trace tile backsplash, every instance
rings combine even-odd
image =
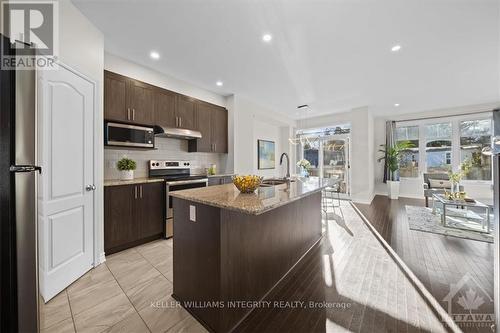
[[[149,160],[186,160],[191,162],[191,174],[197,174],[204,173],[206,169],[212,164],[216,164],[217,168],[217,173],[222,173],[226,172],[225,167],[227,158],[227,154],[206,153],[188,153],[188,140],[156,137],[155,142],[156,150],[134,150],[107,148],[104,149],[104,179],[119,179],[120,173],[116,168],[116,164],[118,160],[125,156],[136,161],[137,165],[134,175],[136,178],[148,176],[148,164]]]

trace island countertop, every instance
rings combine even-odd
[[[285,184],[266,187],[261,187],[254,192],[256,193],[246,194],[240,193],[238,189],[232,184],[228,184],[208,187],[191,189],[172,192],[170,195],[174,197],[207,205],[254,215],[258,215],[310,195],[336,183],[338,180],[327,178],[309,177],[307,178],[296,178],[292,182]]]

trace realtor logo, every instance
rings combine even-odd
[[[34,1],[12,0],[10,1],[2,1],[1,11],[2,25],[2,34],[8,38],[10,42],[10,46],[2,44],[2,61],[1,65],[2,69],[33,69],[33,67],[53,67],[58,51],[58,5],[57,1]],[[13,55],[12,49],[15,51]]]
[[[450,292],[444,297],[443,301],[447,303],[447,312],[460,327],[490,327],[494,322],[493,298],[488,294],[477,280],[467,272],[456,284],[450,284]]]

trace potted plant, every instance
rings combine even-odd
[[[117,168],[120,172],[121,170],[121,175],[120,179],[123,180],[132,180],[134,177],[134,169],[135,171],[137,165],[135,161],[126,157],[123,157],[122,159],[117,162]]]
[[[309,170],[311,167],[311,166],[310,162],[306,159],[302,159],[297,162],[297,166],[301,168],[301,172],[303,176],[308,177],[309,175]]]
[[[449,179],[452,185],[451,189],[451,193],[454,195],[460,192],[460,182],[464,177],[468,175],[473,165],[473,161],[470,160],[472,159],[467,158],[460,164],[459,169],[457,172],[452,172],[454,171],[450,168],[448,172]]]
[[[400,141],[393,146],[389,148],[385,145],[381,145],[382,149],[378,151],[384,154],[378,159],[378,163],[384,160],[386,166],[389,171],[389,178],[387,179],[388,191],[388,195],[390,199],[398,199],[399,195],[399,165],[401,158],[401,152],[408,149],[413,147],[413,144],[409,141]]]

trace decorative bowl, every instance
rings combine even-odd
[[[241,193],[253,193],[260,185],[263,179],[264,178],[256,175],[237,175],[232,177],[233,183],[238,189]]]

